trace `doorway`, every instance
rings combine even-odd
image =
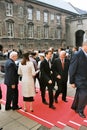
[[[75,34],[76,43],[76,47],[78,47],[82,46],[83,38],[83,36],[85,32],[82,30],[78,30]]]

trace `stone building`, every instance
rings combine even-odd
[[[66,41],[68,46],[72,46],[70,47],[75,46],[80,47],[81,46],[84,39],[87,39],[87,12],[83,13],[85,14],[81,14],[73,17],[74,16],[70,17],[72,16],[68,17],[67,17],[66,21],[66,25],[67,31],[66,30],[67,37]]]
[[[66,43],[66,41],[69,34],[69,33],[67,30],[66,21],[66,18],[72,16],[70,17],[75,17],[78,15],[78,11],[77,11],[73,8],[71,4],[68,3],[61,0],[55,0],[50,0],[47,2],[44,1],[46,0],[0,0],[0,44],[1,44],[5,47],[3,48],[14,49],[23,49],[21,50],[30,49],[37,49],[39,50],[44,49],[48,49],[49,46],[53,46],[55,49],[59,47],[60,46],[65,47],[67,46],[67,42],[70,43],[70,42],[73,44],[70,40],[69,42],[70,37]],[[71,29],[69,21],[68,22],[68,28],[71,32]],[[66,34],[66,30],[67,32],[67,36]]]

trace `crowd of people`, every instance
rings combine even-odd
[[[37,78],[40,86],[41,98],[43,104],[47,105],[51,109],[55,110],[57,108],[54,106],[54,102],[58,104],[58,98],[61,93],[62,95],[62,101],[66,103],[68,102],[67,97],[67,84],[68,78],[69,76],[69,81],[72,87],[76,89],[76,93],[71,108],[72,109],[77,113],[78,113],[80,117],[85,118],[86,118],[86,115],[84,114],[84,110],[87,103],[87,74],[86,70],[87,58],[87,41],[84,41],[81,48],[79,50],[75,47],[74,47],[71,52],[70,50],[67,46],[67,49],[59,48],[57,53],[54,52],[54,48],[50,47],[49,49],[44,52],[39,53],[39,56],[37,51],[30,52],[30,51],[23,54],[20,62],[17,66],[15,63],[18,57],[18,53],[15,51],[11,51],[9,55],[9,57],[6,61],[5,66],[5,74],[4,83],[6,84],[7,88],[6,99],[5,110],[11,110],[9,109],[17,110],[22,108],[18,105],[18,89],[19,77],[21,77],[22,92],[23,100],[23,108],[25,112],[29,109],[32,113],[34,110],[33,105],[34,99],[35,101],[34,97],[37,92],[36,87],[36,80]],[[1,88],[0,90],[0,104],[1,102],[2,95],[1,92]],[[46,91],[48,91],[48,102],[46,99]],[[27,102],[29,102],[29,103],[31,108],[27,108]],[[54,88],[56,82],[57,86],[57,89]],[[55,94],[53,91],[55,90]]]

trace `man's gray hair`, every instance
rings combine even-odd
[[[66,54],[66,52],[67,51],[64,50],[60,51],[59,55]]]
[[[87,33],[85,32],[83,36],[83,41],[82,45],[87,45]]]
[[[10,58],[11,58],[16,55],[17,55],[19,54],[15,51],[12,51],[10,54]]]

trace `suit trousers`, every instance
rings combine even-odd
[[[46,88],[47,86],[48,90],[49,100],[49,107],[53,105],[53,84],[47,84],[47,85],[42,82],[40,82],[40,88],[41,92],[42,102],[45,102],[46,100],[45,96]]]
[[[66,100],[67,90],[67,82],[61,82],[61,83],[57,81],[58,89],[56,90],[55,97],[56,101],[60,93],[62,93],[62,100]]]
[[[8,109],[11,107],[11,102],[12,104],[12,108],[14,109],[18,107],[18,86],[14,87],[16,88],[14,89],[13,90],[11,86],[7,86],[7,90],[6,99],[6,104],[5,108]]]
[[[84,88],[77,88],[76,91],[73,103],[72,102],[72,107],[70,107],[74,109],[78,112],[83,112],[85,108],[85,107],[87,104],[87,87],[86,89]]]

